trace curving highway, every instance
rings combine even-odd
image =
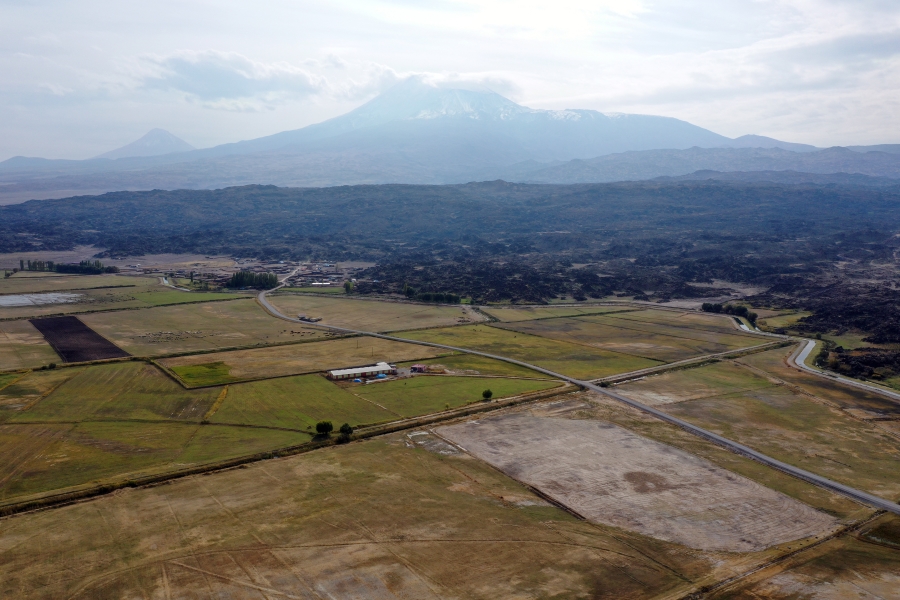
[[[690,433],[714,443],[738,454],[752,459],[820,487],[845,496],[863,504],[900,515],[900,504],[839,483],[775,459],[746,446],[651,407],[617,394],[588,381],[583,381],[528,363],[507,357],[474,350],[430,342],[408,339],[371,332],[343,328],[317,323],[310,323],[286,316],[268,302],[266,295],[284,286],[283,282],[278,287],[259,293],[258,298],[261,305],[275,317],[290,321],[343,333],[364,335],[394,341],[423,345],[485,357],[525,367],[568,382],[601,394],[677,426]]]

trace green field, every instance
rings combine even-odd
[[[811,315],[812,313],[804,311],[798,311],[764,318],[759,320],[759,325],[767,329],[788,328],[797,323],[800,319]]]
[[[288,377],[193,390],[185,389],[153,365],[138,361],[0,375],[0,500],[111,479],[130,477],[306,442],[318,420],[331,420],[337,427],[346,422],[354,426],[384,422],[458,406],[480,399],[482,390],[491,388],[496,398],[559,385],[552,381],[471,377],[425,376],[408,380],[357,386],[341,387],[318,375]],[[219,363],[206,377],[221,380],[223,363]],[[203,371],[194,366],[182,368],[188,370]],[[467,365],[485,366],[477,361]]]
[[[394,420],[397,416],[341,388],[319,375],[306,375],[294,377],[281,378],[230,386],[221,407],[210,419],[215,423],[242,423],[305,430],[313,428],[318,421],[331,420],[337,429],[344,422],[354,425]]]
[[[411,379],[397,380],[350,387],[349,391],[385,407],[393,413],[405,417],[415,416],[457,407],[474,402],[482,401],[482,392],[489,388],[493,393],[493,400],[559,386],[561,382],[518,379],[438,376],[418,376]]]
[[[733,367],[716,364],[668,374],[664,389],[689,390],[698,377],[693,371],[712,372],[705,380],[707,393],[718,386],[718,394],[707,394],[700,398],[662,405],[662,410],[767,454],[777,459],[880,496],[892,498],[900,496],[900,483],[895,476],[900,470],[900,440],[878,429],[793,391],[789,387],[770,382],[752,372],[745,379],[735,375]],[[618,386],[618,390],[628,397],[631,386],[639,390],[643,382]],[[785,349],[769,351],[783,356]],[[716,380],[727,383],[717,385]]]
[[[699,330],[741,336],[749,336],[736,327],[731,317],[727,315],[717,315],[692,311],[686,311],[682,312],[669,310],[647,309],[625,313],[609,315],[610,322],[621,322],[628,325],[635,326],[639,323],[649,323],[658,326],[667,326],[673,328],[673,332],[680,330],[688,330],[695,332]]]
[[[286,291],[302,293],[331,294],[345,294],[346,292],[342,286],[328,286],[326,287],[291,287],[285,288]]]
[[[531,378],[535,377],[546,378],[546,375],[527,368],[506,362],[469,354],[454,354],[454,355],[431,359],[402,363],[398,365],[408,367],[414,364],[421,364],[445,367],[450,374],[481,375],[488,375]]]
[[[559,317],[579,316],[609,313],[634,311],[639,309],[623,305],[617,306],[551,307],[492,307],[481,309],[486,313],[502,322],[515,322],[529,320]]]
[[[612,316],[589,316],[574,318],[563,317],[505,324],[498,326],[514,331],[590,346],[634,356],[665,362],[673,362],[702,355],[719,353],[766,342],[758,338],[638,321],[629,321]]]
[[[497,354],[520,360],[580,379],[591,379],[651,367],[662,363],[654,360],[622,354],[588,346],[520,333],[484,325],[407,332],[402,334],[404,338],[445,344]]]
[[[223,362],[206,363],[194,365],[176,366],[171,369],[188,387],[198,387],[216,385],[220,385],[234,382],[239,380],[230,375],[230,367]]]

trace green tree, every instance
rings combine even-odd
[[[490,389],[487,389],[482,392],[482,396],[485,401],[492,399],[493,393]]]
[[[316,430],[318,434],[324,436],[328,436],[333,430],[333,424],[329,421],[321,421],[316,424]]]
[[[353,432],[353,428],[347,423],[344,423],[340,428],[339,431],[342,434],[350,436]]]
[[[353,289],[353,285],[352,281],[349,281],[349,280],[344,282],[343,286],[345,291],[345,293],[349,294],[352,293]]]

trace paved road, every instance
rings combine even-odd
[[[828,374],[806,364],[806,361],[816,345],[816,340],[802,340],[806,343],[792,353],[788,360],[789,364],[806,372],[834,381],[839,381],[844,384],[855,388],[876,393],[900,401],[900,393],[895,392],[876,386],[871,385],[855,380],[836,375]]]
[[[370,332],[343,328],[316,323],[309,323],[285,316],[267,301],[266,294],[278,288],[258,294],[259,302],[272,314],[278,318],[349,334],[359,334],[394,341],[417,344],[486,357],[525,367],[574,384],[606,396],[677,426],[688,432],[726,448],[740,455],[750,458],[815,485],[848,497],[856,501],[873,507],[900,515],[900,504],[867,493],[831,480],[775,459],[743,445],[644,404],[625,397],[587,381],[583,381],[521,361],[503,356],[442,344],[412,340]]]

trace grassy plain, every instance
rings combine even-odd
[[[549,597],[644,598],[666,594],[677,598],[705,581],[738,573],[748,566],[743,556],[689,550],[623,530],[582,521],[553,506],[496,470],[445,445],[441,454],[416,441],[428,436],[395,436],[257,464],[207,477],[192,477],[164,486],[136,490],[46,512],[23,515],[4,523],[5,544],[0,547],[0,595],[19,598],[84,598],[161,597],[176,593],[184,597],[312,597],[359,598],[525,598],[540,590]],[[66,573],[64,577],[48,577],[48,573]]]
[[[498,354],[521,360],[571,376],[584,379],[591,379],[658,365],[659,361],[622,354],[588,346],[555,340],[484,325],[407,332],[401,335],[405,338],[440,343]]]
[[[868,537],[866,532],[887,526],[900,527],[897,516],[886,515],[864,529],[861,536],[844,536],[829,541],[814,549],[797,555],[788,560],[753,574],[708,596],[716,600],[735,598],[806,598],[847,599],[896,598],[900,577],[900,552]]]
[[[711,354],[759,344],[766,342],[757,338],[700,330],[692,330],[665,325],[632,322],[600,316],[587,316],[578,318],[564,317],[520,322],[500,325],[505,329],[599,348],[634,356],[665,362],[673,362],[707,354]]]
[[[326,287],[290,287],[285,289],[291,292],[307,293],[326,294],[345,294],[345,290],[340,286],[328,286]]]
[[[276,294],[269,297],[270,302],[288,316],[295,316],[299,314],[322,318],[325,324],[364,331],[381,332],[444,326],[483,320],[482,318],[461,306],[446,306],[415,304],[402,302],[389,302],[336,297],[319,297],[306,295]]]
[[[150,277],[139,277],[110,274],[106,275],[67,275],[52,273],[33,273],[23,272],[6,279],[0,279],[0,294],[27,294],[73,290],[85,290],[95,288],[134,287],[142,287],[158,285],[158,279]],[[27,277],[22,275],[32,275]]]
[[[314,428],[315,424],[322,420],[331,420],[336,429],[344,422],[354,425],[375,423],[396,419],[394,414],[343,389],[319,375],[300,376],[274,379],[230,386],[221,406],[210,419],[213,423],[246,423],[271,427],[280,427],[305,430]]]
[[[502,322],[512,322],[559,317],[579,316],[639,310],[625,305],[618,306],[586,306],[580,307],[576,306],[556,307],[492,307],[481,309],[486,313]]]
[[[706,379],[707,390],[718,388],[718,394],[664,405],[663,409],[667,412],[751,447],[783,461],[883,497],[900,498],[900,485],[895,476],[900,469],[900,441],[870,424],[862,423],[839,411],[791,390],[788,386],[764,383],[753,372],[741,382],[730,367],[715,364],[701,367],[696,370],[719,373]],[[689,370],[669,374],[667,382],[672,389],[687,389],[698,377]],[[618,386],[617,390],[628,397],[631,385],[639,389],[643,382]],[[714,381],[716,377],[727,385],[717,386]],[[770,351],[783,355],[785,349]],[[736,385],[745,388],[736,391]]]
[[[11,424],[0,425],[0,454],[4,459],[0,464],[0,501],[13,501],[27,496],[84,485],[94,482],[126,479],[139,475],[152,474],[309,441],[310,436],[301,432],[209,425],[185,422],[84,421],[79,423]]]
[[[514,364],[470,354],[454,354],[454,355],[418,361],[412,361],[398,365],[407,367],[418,362],[425,365],[444,366],[450,374],[485,375],[515,377],[533,377],[546,378],[544,374]]]
[[[812,313],[804,311],[799,311],[773,316],[767,316],[759,320],[759,325],[767,329],[783,328],[788,329],[799,321],[800,319],[811,315]]]
[[[26,320],[18,320],[16,321],[0,321],[0,369],[16,369],[38,367],[54,362],[62,362],[57,354],[30,322]]]
[[[4,387],[0,388],[0,423],[31,407],[54,391],[59,386],[81,372],[81,368],[66,368],[51,370],[30,372],[14,375],[4,375]]]
[[[632,322],[632,327],[636,323],[644,322],[681,329],[686,329],[694,332],[701,330],[736,335],[746,335],[736,328],[732,318],[726,315],[717,315],[692,311],[679,312],[670,310],[646,309],[647,310],[634,311],[617,315],[609,315],[610,322],[619,321],[625,321]]]
[[[114,343],[134,355],[146,356],[258,344],[265,344],[321,338],[326,335],[323,330],[304,327],[272,317],[259,306],[253,297],[228,301],[168,306],[136,311],[123,311],[85,315],[80,318],[83,322]]]
[[[307,373],[373,363],[380,361],[405,361],[436,357],[445,352],[430,347],[362,336],[325,341],[255,349],[161,359],[160,364],[173,370],[185,367],[223,363],[227,369],[227,379],[216,381],[210,379],[209,384]],[[217,367],[220,373],[225,373],[224,367]]]
[[[447,376],[436,375],[434,376],[419,376],[412,378],[348,387],[348,391],[382,406],[398,416],[409,417],[436,412],[482,400],[482,392],[487,389],[492,390],[494,399],[498,399],[560,386],[561,382],[512,379]]]

